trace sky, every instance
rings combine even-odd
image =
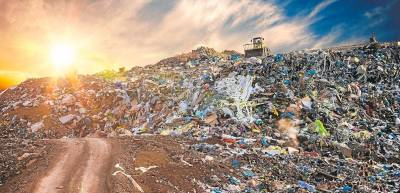
[[[190,51],[201,45],[211,47],[217,50],[232,49],[242,52],[243,44],[248,43],[253,36],[262,36],[274,53],[311,48],[321,48],[340,45],[362,43],[366,41],[372,32],[376,32],[378,41],[400,41],[400,0],[327,0],[323,1],[309,0],[166,0],[0,0],[0,89],[17,83],[27,78],[46,76],[57,76],[71,70],[84,74],[95,73],[105,69],[117,69],[121,67],[141,66],[154,63],[163,58]],[[69,60],[68,65],[62,60]]]

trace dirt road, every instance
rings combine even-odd
[[[108,192],[105,186],[105,175],[109,169],[110,157],[110,153],[111,149],[109,144],[104,139],[98,138],[85,138],[81,139],[73,139],[61,140],[65,143],[66,153],[60,154],[55,163],[50,169],[45,176],[41,179],[32,192],[39,193],[47,193],[52,192],[56,193],[60,192]]]

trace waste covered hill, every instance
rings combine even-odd
[[[236,175],[224,175],[225,180],[212,179],[197,183],[207,192],[289,192],[308,191],[337,192],[398,191],[400,176],[400,107],[400,45],[387,43],[376,46],[359,46],[342,49],[307,50],[274,55],[262,58],[245,58],[237,52],[227,51],[220,53],[212,49],[203,47],[191,52],[162,60],[156,64],[143,67],[135,67],[127,71],[106,71],[93,75],[71,75],[64,79],[41,78],[28,80],[18,86],[4,91],[0,96],[0,139],[2,143],[19,150],[12,152],[1,149],[0,166],[1,174],[0,183],[24,166],[28,160],[19,159],[26,146],[34,148],[35,139],[47,138],[80,137],[95,135],[114,137],[153,134],[190,138],[199,141],[189,147],[230,166]],[[211,137],[219,139],[219,143],[211,144],[203,141]]]
[[[184,63],[195,60],[203,60],[212,57],[223,58],[227,59],[228,56],[235,55],[235,54],[239,55],[241,54],[233,50],[226,50],[220,53],[215,50],[211,48],[205,47],[199,47],[198,49],[194,50],[191,51],[193,52],[186,53],[176,56],[167,58],[160,61],[153,65],[160,67],[158,66],[164,66],[171,65],[173,66],[177,64]]]

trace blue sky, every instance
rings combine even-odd
[[[311,25],[310,29],[315,32],[319,36],[324,36],[328,34],[333,30],[340,28],[344,32],[337,39],[338,42],[357,36],[365,37],[369,36],[372,31],[376,32],[379,40],[386,41],[400,40],[400,4],[398,0],[339,0],[337,1],[332,1],[331,4],[318,14],[319,20]],[[293,1],[281,3],[283,9],[288,17],[295,17],[299,14],[309,12],[314,7],[318,5],[322,1],[312,0],[307,1]]]
[[[367,42],[371,32],[376,32],[379,41],[400,41],[400,0],[325,0],[321,1],[311,0],[120,0],[38,0],[20,1],[0,0],[0,77],[19,77],[21,78],[52,75],[55,67],[49,56],[53,45],[64,43],[74,48],[77,54],[73,64],[67,67],[82,73],[92,73],[111,68],[141,66],[154,63],[163,58],[190,51],[202,45],[214,48],[220,51],[227,49],[243,51],[242,45],[249,42],[253,36],[263,36],[267,45],[276,53],[302,49],[326,47]]]

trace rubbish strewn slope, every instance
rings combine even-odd
[[[231,168],[238,176],[224,176],[227,183],[198,182],[205,191],[222,192],[295,192],[299,190],[334,192],[366,191],[399,191],[400,166],[400,139],[399,135],[400,119],[400,47],[396,44],[382,44],[378,47],[353,47],[346,49],[305,50],[261,58],[244,58],[239,54],[232,52],[219,53],[212,49],[202,47],[189,53],[166,59],[154,65],[133,68],[129,70],[111,71],[85,76],[71,75],[64,79],[31,79],[14,88],[9,89],[0,96],[1,122],[2,128],[0,135],[4,141],[10,138],[29,139],[72,137],[82,137],[93,134],[111,137],[118,137],[149,134],[166,135],[189,138],[200,141],[190,147],[196,151],[201,151],[208,160],[223,154],[223,159],[215,159]],[[213,136],[218,138],[223,145],[209,144],[203,141]]]

